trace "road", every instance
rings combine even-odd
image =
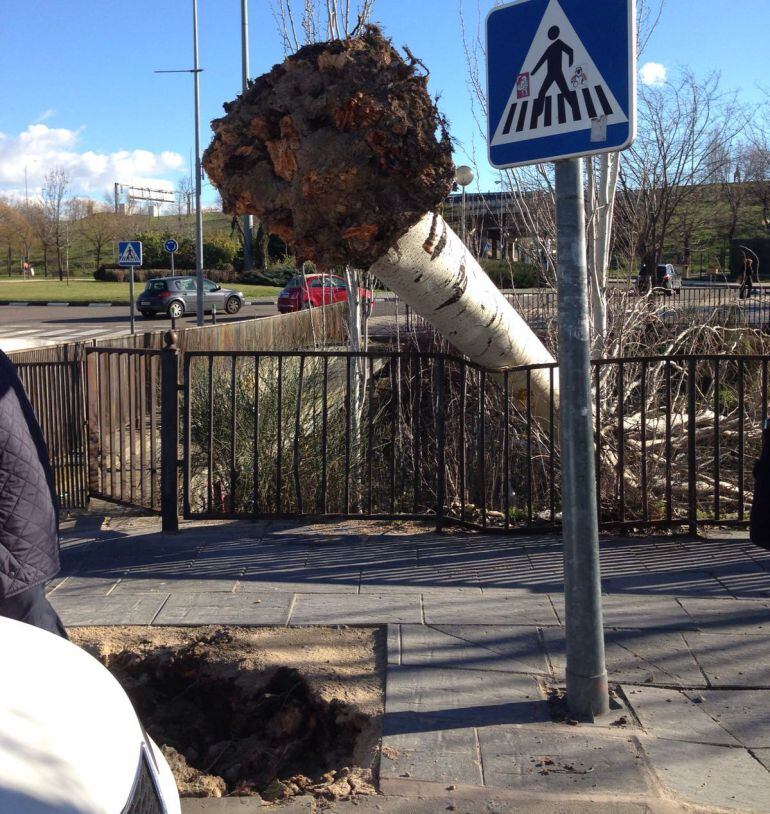
[[[37,347],[86,339],[100,339],[116,335],[125,335],[129,333],[129,306],[92,307],[56,306],[30,306],[22,307],[0,306],[0,349],[8,352],[26,347]],[[245,306],[234,318],[222,313],[217,315],[218,323],[261,317],[273,316],[278,314],[275,304],[264,300],[258,304]],[[147,320],[137,315],[136,332],[142,332],[170,327],[170,320],[165,317]],[[375,316],[386,316],[395,312],[392,305],[378,301],[375,306]],[[178,326],[193,326],[197,323],[193,314],[176,321]],[[210,324],[212,316],[206,315],[206,324]]]

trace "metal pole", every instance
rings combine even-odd
[[[463,244],[466,245],[466,198],[465,185],[462,186],[461,221],[461,239]]]
[[[197,0],[193,1],[194,81],[195,127],[195,159],[196,171],[195,186],[196,208],[196,312],[197,316],[196,323],[199,327],[204,325],[203,261],[203,234],[201,200],[201,183],[200,124],[199,95],[199,76]]]
[[[171,258],[171,275],[174,276],[175,272],[175,267],[174,252],[170,252]]]
[[[130,288],[129,292],[130,296],[130,332],[133,336],[135,332],[135,303],[134,280],[134,266],[130,266],[130,278],[129,282]]]
[[[114,182],[114,207],[115,215],[117,215],[119,210],[119,186],[118,182]]]
[[[241,0],[242,66],[242,90],[246,91],[249,79],[248,10],[248,0]],[[252,241],[252,219],[250,215],[243,215],[243,238],[244,242],[243,263],[243,271],[249,271],[253,269]]]
[[[161,393],[161,508],[163,533],[179,531],[178,506],[178,408],[179,390],[178,386],[179,358],[176,333],[172,330],[164,334],[164,347],[160,355]]]
[[[603,634],[597,512],[591,398],[589,330],[582,165],[580,158],[555,162],[558,275],[560,420],[564,562],[566,621],[566,686],[569,709],[576,719],[591,720],[610,711]]]

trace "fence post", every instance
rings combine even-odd
[[[178,517],[178,367],[179,356],[177,345],[177,334],[173,331],[169,331],[164,334],[164,347],[161,352],[161,496],[162,528],[164,532],[177,532],[179,528]]]
[[[445,511],[445,499],[446,483],[445,460],[446,447],[445,430],[445,356],[439,355],[436,369],[437,381],[436,440],[437,483],[436,490],[436,523],[437,531],[442,530]]]
[[[696,360],[693,356],[688,361],[688,450],[688,519],[689,533],[694,536],[698,534],[697,523],[696,456]]]

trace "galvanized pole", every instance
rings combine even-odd
[[[242,66],[242,90],[246,91],[249,79],[248,8],[247,10],[248,0],[241,0]],[[250,215],[243,215],[243,239],[244,243],[243,256],[243,271],[249,271],[253,269],[252,240],[252,220]]]
[[[561,461],[566,628],[566,685],[568,706],[575,719],[590,721],[610,711],[603,634],[593,432],[592,427],[589,332],[582,164],[580,158],[555,162],[558,273],[559,361]]]
[[[199,327],[204,325],[203,261],[203,234],[201,200],[201,189],[202,179],[200,141],[199,79],[198,34],[197,0],[193,0],[193,4],[194,78],[195,130],[195,156],[196,174],[195,185],[196,207],[196,312],[197,316],[196,323]]]
[[[130,334],[135,335],[135,290],[134,286],[135,276],[135,270],[132,265],[129,270],[130,272],[129,288],[130,306]]]

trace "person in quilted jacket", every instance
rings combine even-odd
[[[66,638],[66,633],[58,616],[44,594],[44,583],[59,572],[58,503],[54,480],[43,435],[14,367],[8,358],[0,350],[0,614],[50,631]]]

